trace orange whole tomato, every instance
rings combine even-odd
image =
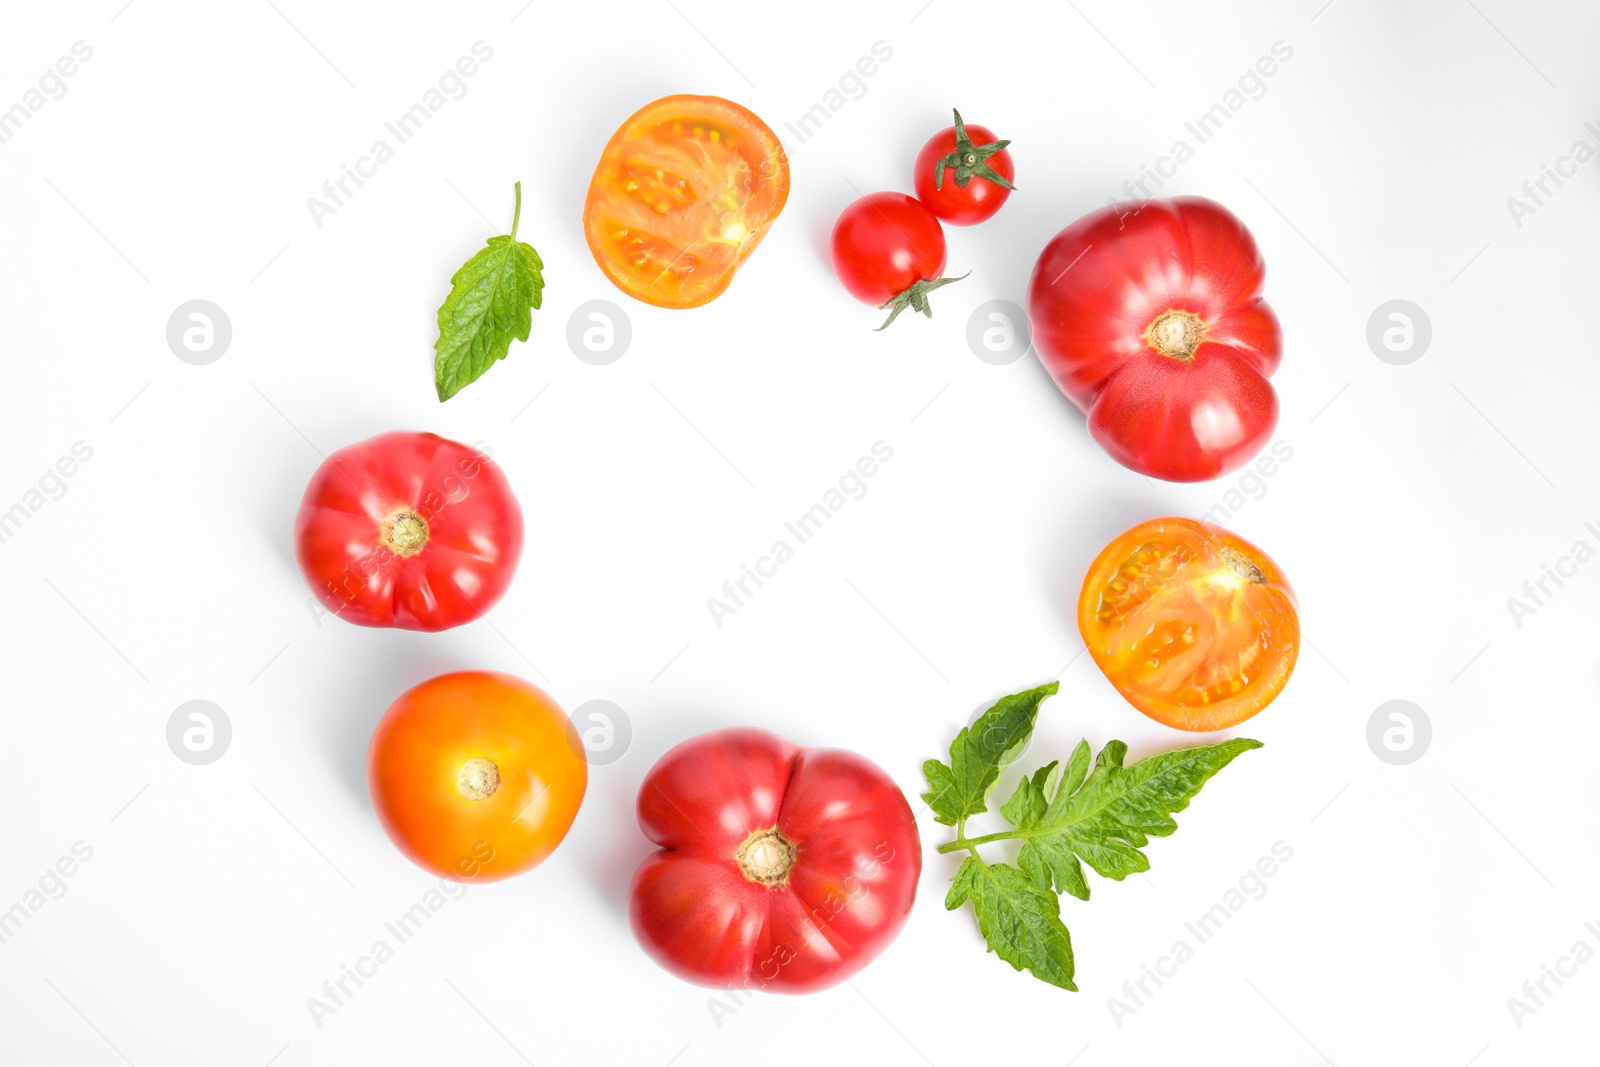
[[[1219,528],[1181,517],[1146,521],[1115,538],[1094,560],[1085,578],[1078,603],[1078,627],[1095,662],[1123,696],[1146,716],[1178,729],[1203,732],[1229,728],[1257,714],[1281,692],[1295,665],[1301,636],[1295,597],[1279,567],[1255,545]]]
[[[408,858],[428,871],[456,881],[491,882],[527,871],[548,857],[568,832],[586,792],[587,766],[582,742],[567,716],[548,694],[524,680],[497,672],[469,671],[440,675],[405,692],[391,705],[373,735],[368,754],[368,787],[374,808],[389,837]]]
[[[748,109],[719,97],[675,95],[648,104],[624,122],[604,148],[588,191],[583,214],[585,237],[595,260],[607,277],[623,292],[646,303],[669,309],[696,308],[720,296],[784,207],[789,191],[789,167],[783,148],[774,132]]]

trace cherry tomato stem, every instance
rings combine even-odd
[[[972,225],[993,217],[1014,190],[1014,164],[1008,149],[1011,141],[997,139],[986,127],[966,125],[959,112],[954,111],[955,125],[937,133],[920,150],[913,168],[915,194],[939,219],[952,225]]]

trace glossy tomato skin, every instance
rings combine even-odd
[[[1170,516],[1144,522],[1119,535],[1097,556],[1086,574],[1078,602],[1079,630],[1096,665],[1127,701],[1150,718],[1181,730],[1203,732],[1227,729],[1259,713],[1279,695],[1294,670],[1301,640],[1297,601],[1284,573],[1263,550],[1241,537],[1211,524]]]
[[[436,631],[470,622],[489,610],[506,592],[521,555],[524,531],[521,509],[501,469],[486,454],[430,433],[392,432],[337,450],[318,468],[306,490],[295,523],[295,559],[312,590],[332,613],[357,625]]]
[[[629,919],[641,946],[663,967],[687,981],[713,987],[807,994],[841,982],[873,960],[897,936],[911,910],[921,867],[921,849],[913,815],[901,791],[881,769],[859,755],[840,750],[799,748],[762,729],[725,729],[690,739],[668,751],[647,775],[640,789],[638,815],[644,834],[661,847],[637,869],[629,894]],[[738,857],[752,839],[772,830],[793,847],[792,860],[778,885],[752,880]]]
[[[1213,479],[1245,464],[1270,438],[1278,418],[1278,400],[1269,379],[1280,363],[1282,347],[1279,321],[1262,298],[1265,268],[1255,241],[1243,223],[1219,204],[1199,197],[1123,203],[1089,214],[1060,232],[1041,253],[1030,282],[1028,310],[1036,352],[1058,386],[1087,416],[1090,433],[1118,462],[1153,477],[1183,482]]]
[[[446,879],[468,882],[498,881],[531,869],[552,854],[573,823],[586,791],[587,763],[577,730],[554,700],[533,684],[499,672],[465,671],[438,676],[402,694],[387,711],[371,739],[368,757],[368,791],[378,818],[396,847],[417,865]]]
[[[939,221],[922,202],[904,193],[880,192],[862,197],[850,204],[837,220],[831,236],[831,259],[836,275],[847,290],[860,301],[881,307],[918,282],[938,279],[946,265],[946,243]]]
[[[955,183],[953,169],[945,166],[941,177],[937,163],[955,151],[957,144],[956,128],[951,126],[930,138],[916,157],[913,174],[916,198],[924,204],[943,222],[961,226],[973,225],[993,217],[1005,203],[1012,190],[976,175],[962,188]],[[1015,165],[1008,150],[1002,149],[987,158],[989,166],[1008,181],[1015,180]],[[980,145],[991,144],[999,140],[991,130],[982,126],[969,124],[965,127],[971,142]]]
[[[786,204],[790,182],[788,161],[778,137],[757,115],[732,101],[711,96],[674,95],[649,103],[624,122],[605,147],[590,184],[583,212],[584,235],[598,266],[622,292],[646,303],[669,309],[697,308],[720,296],[763,238]]]

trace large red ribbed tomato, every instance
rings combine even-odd
[[[296,558],[307,583],[332,613],[359,625],[438,631],[472,621],[488,610],[506,591],[521,555],[524,531],[521,510],[502,471],[484,453],[430,433],[391,432],[336,451],[317,470],[305,492],[295,525]]]
[[[644,778],[637,810],[644,834],[663,847],[640,864],[630,889],[629,918],[639,942],[661,965],[685,980],[714,987],[807,994],[845,980],[876,957],[898,934],[912,907],[921,865],[920,843],[912,812],[897,785],[876,764],[850,752],[828,749],[801,749],[764,730],[739,728],[712,732],[681,743],[664,755]]]
[[[1087,416],[1090,433],[1118,462],[1143,473],[1172,481],[1200,481],[1217,477],[1241,466],[1267,442],[1277,422],[1278,402],[1269,380],[1282,358],[1279,320],[1262,299],[1265,267],[1255,241],[1242,222],[1221,205],[1199,197],[1119,203],[1082,217],[1051,240],[1039,258],[1030,282],[1028,310],[1036,352],[1060,388]]]

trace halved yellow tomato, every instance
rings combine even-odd
[[[789,189],[788,160],[776,135],[753,112],[719,97],[676,95],[657,100],[634,114],[616,131],[604,150],[588,190],[583,216],[586,240],[599,267],[622,292],[654,306],[677,309],[702,306],[722,293],[784,207]]]
[[[1298,655],[1300,632],[1295,597],[1279,567],[1255,545],[1225,530],[1190,519],[1165,517],[1140,524],[1114,539],[1096,558],[1085,577],[1078,604],[1079,630],[1095,663],[1124,697],[1145,715],[1177,729],[1203,732],[1228,728],[1257,714],[1277,696],[1290,677]]]

